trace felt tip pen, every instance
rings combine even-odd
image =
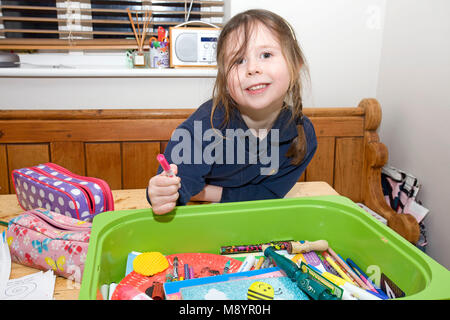
[[[330,278],[325,276],[325,274],[329,274],[334,275],[326,271],[324,272],[323,272],[319,270],[315,267],[311,265],[308,264],[308,267],[334,284],[342,289],[342,295],[341,300],[360,300],[354,296],[346,289],[341,285],[340,285],[336,282],[331,280]]]
[[[377,287],[361,269],[357,266],[355,262],[354,262],[349,258],[347,258],[346,261],[352,268],[363,280],[363,281],[367,281],[367,283],[373,290],[371,291],[375,291],[374,290],[381,296],[385,299],[389,299],[389,298],[381,289]]]
[[[167,176],[172,177],[176,176],[175,175],[171,169],[170,166],[165,157],[163,154],[158,154],[157,156],[157,160],[160,164]]]
[[[345,260],[338,254],[337,253],[337,257],[340,259],[337,262],[341,265],[347,270],[350,277],[355,281],[358,286],[364,289],[369,290],[376,292],[377,291],[371,290],[371,289],[363,279],[356,273],[354,271],[350,266],[351,265],[347,264]]]
[[[378,294],[378,293],[373,286],[370,285],[365,277],[361,275],[361,273],[354,269],[348,262],[342,259],[344,258],[340,257],[343,261],[343,262],[347,264],[347,265],[365,285],[365,287],[364,289],[372,291]]]
[[[368,290],[363,289],[339,277],[327,272],[322,272],[322,276],[339,286],[347,292],[353,297],[359,300],[384,300],[378,294]]]

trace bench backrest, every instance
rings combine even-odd
[[[79,175],[98,177],[106,180],[112,189],[128,189],[145,188],[150,177],[155,175],[158,165],[155,155],[162,153],[174,129],[192,113],[194,109],[104,109],[96,110],[0,110],[0,194],[14,193],[11,177],[11,170],[53,161]],[[388,225],[410,241],[416,243],[419,238],[419,227],[413,216],[406,214],[397,214],[385,202],[381,187],[381,169],[388,159],[387,147],[380,142],[376,131],[381,121],[381,108],[376,99],[363,99],[357,107],[315,108],[305,108],[304,113],[313,121],[318,139],[318,150],[312,161],[299,181],[326,181],[340,194],[349,198],[355,202],[361,202],[388,219]]]
[[[195,109],[120,109],[106,110],[0,110],[0,194],[14,193],[10,176],[11,170],[46,162],[54,162],[78,174],[99,177],[107,181],[112,189],[130,189],[146,187],[149,178],[155,174],[158,164],[155,158],[157,154],[163,151],[166,143],[174,129],[192,113]],[[313,121],[318,139],[318,151],[300,181],[326,181],[340,193],[357,202],[363,201],[363,174],[365,158],[364,137],[367,130],[373,131],[377,128],[367,126],[378,111],[366,108],[361,105],[357,107],[345,108],[305,108],[304,113]]]

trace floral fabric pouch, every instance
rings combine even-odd
[[[24,265],[43,270],[47,270],[51,269],[58,275],[75,281],[80,283],[84,268],[84,263],[86,258],[92,225],[90,222],[82,221],[45,209],[40,208],[27,211],[9,221],[7,233],[7,241],[9,245],[12,261]]]

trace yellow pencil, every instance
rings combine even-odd
[[[322,255],[339,274],[343,279],[351,283],[354,283],[354,281],[346,275],[343,271],[335,262],[327,252],[323,252]]]
[[[262,264],[263,264],[264,260],[264,257],[260,257],[254,268],[254,270],[256,270],[260,269]]]

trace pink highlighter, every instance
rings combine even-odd
[[[164,171],[168,177],[174,177],[175,175],[172,171],[169,164],[163,154],[158,154],[157,157],[158,162],[160,163]]]

